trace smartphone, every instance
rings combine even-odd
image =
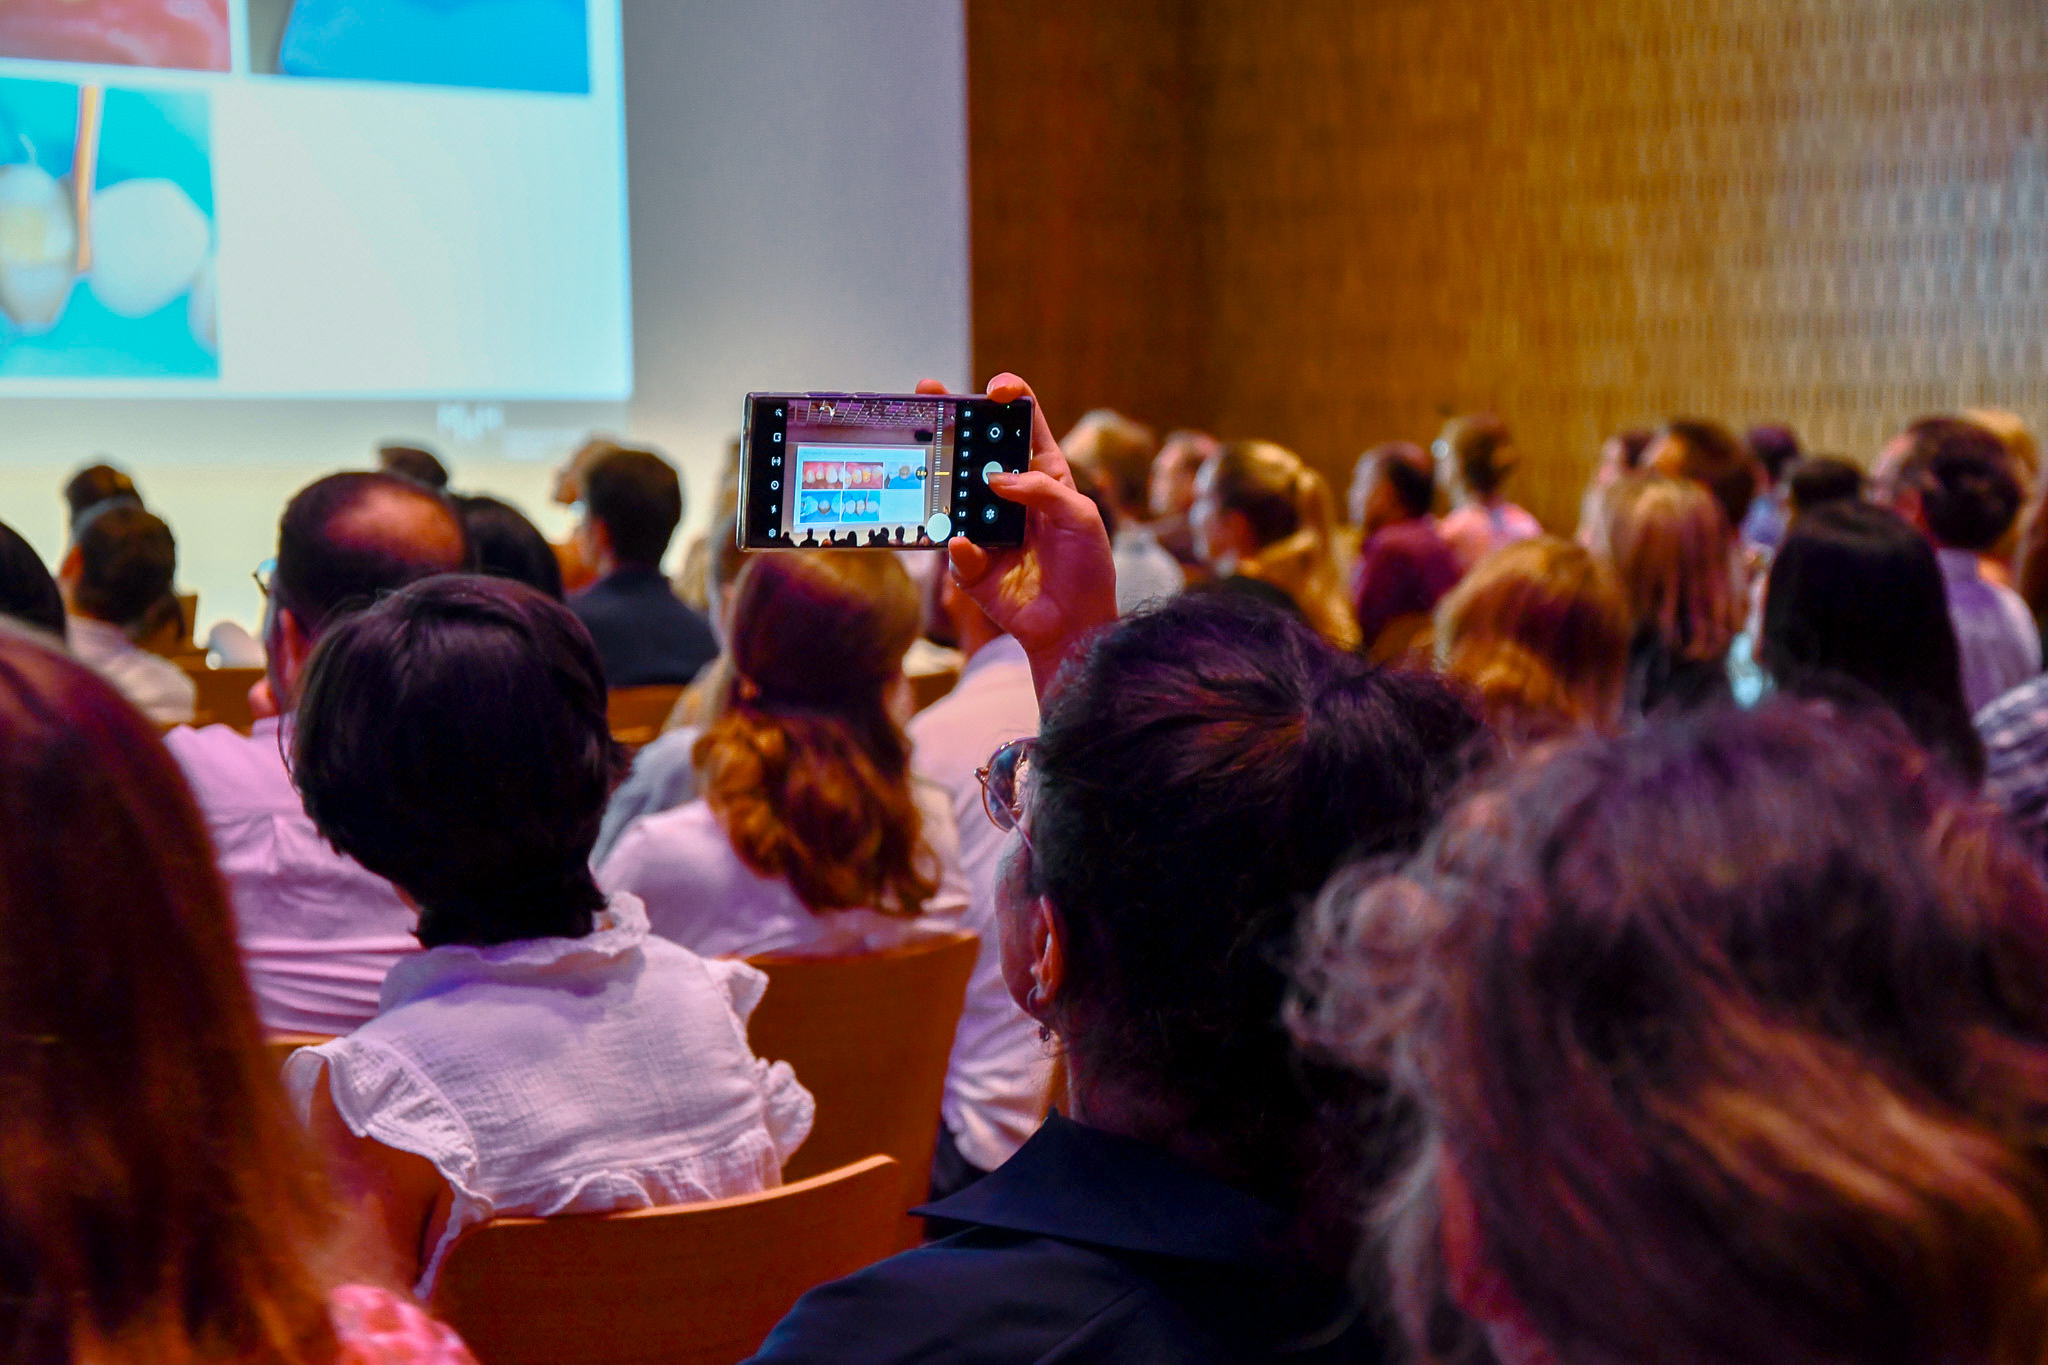
[[[1027,397],[1000,404],[985,396],[859,393],[749,393],[743,429],[738,546],[748,550],[833,548],[942,549],[955,534],[992,548],[1021,546],[1026,518],[1023,506],[1000,498],[987,482],[993,474],[1029,469],[1032,401]]]

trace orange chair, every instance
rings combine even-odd
[[[610,689],[608,696],[608,719],[613,736],[620,744],[636,749],[650,743],[661,734],[664,725],[684,690],[682,686],[650,685]]]
[[[751,1355],[804,1291],[878,1261],[898,1248],[901,1175],[892,1159],[873,1157],[799,1183],[727,1200],[616,1214],[496,1219],[465,1233],[450,1249],[439,1271],[429,1309],[462,1336],[481,1365],[729,1365]]]
[[[332,1041],[332,1036],[312,1033],[279,1032],[266,1035],[265,1044],[280,1069],[291,1054],[302,1047],[313,1046]]]
[[[250,689],[265,676],[265,669],[256,667],[216,668],[204,667],[202,659],[189,662],[179,661],[194,682],[197,691],[194,726],[224,724],[247,735],[255,722],[249,698]]]
[[[980,940],[971,932],[955,930],[875,953],[841,957],[761,956],[749,960],[769,975],[769,986],[749,1025],[750,1043],[758,1057],[788,1062],[818,1103],[814,1130],[785,1167],[785,1178],[803,1178],[879,1152],[894,1158],[901,1171],[900,1213],[926,1199],[947,1065]]]

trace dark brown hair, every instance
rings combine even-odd
[[[858,907],[915,916],[936,891],[936,871],[911,792],[908,742],[888,710],[888,697],[920,625],[920,603],[908,576],[893,555],[854,551],[749,555],[738,577],[728,643],[733,676],[724,711],[698,741],[693,754],[707,800],[743,862],[762,876],[781,876],[814,913]]]
[[[85,1357],[294,1363],[333,1360],[337,1349],[325,1307],[329,1283],[314,1267],[332,1231],[326,1190],[307,1140],[289,1110],[244,981],[226,894],[197,805],[151,725],[96,675],[23,639],[0,634],[0,1094],[0,1359],[66,1362]]]

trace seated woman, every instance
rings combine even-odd
[[[1200,553],[1216,575],[1215,588],[1250,594],[1297,613],[1335,645],[1348,650],[1359,645],[1359,630],[1333,551],[1335,503],[1326,480],[1291,451],[1268,441],[1246,441],[1229,444],[1205,461],[1197,476],[1197,495],[1190,516]]]
[[[1759,660],[1779,691],[1892,710],[1924,747],[1973,785],[1984,776],[1984,751],[1963,691],[1959,649],[1935,552],[1926,538],[1891,511],[1862,501],[1830,503],[1795,518],[1772,564],[1766,587]]]
[[[1376,1322],[1334,1286],[1355,1238],[1341,1223],[1353,1203],[1356,1153],[1319,1120],[1329,1104],[1356,1113],[1348,1084],[1331,1093],[1294,1064],[1278,1015],[1298,908],[1343,858],[1412,848],[1482,729],[1451,690],[1429,675],[1376,670],[1297,623],[1219,595],[1184,596],[1096,632],[1116,615],[1107,538],[1095,510],[1074,488],[1041,413],[1034,416],[1032,473],[996,480],[999,491],[1031,508],[1024,548],[990,553],[957,540],[951,548],[963,585],[1027,648],[1046,703],[1040,738],[1007,746],[990,764],[988,812],[1011,831],[996,892],[1003,969],[1013,996],[1063,1049],[1070,1077],[1061,1109],[1010,1161],[965,1191],[924,1210],[966,1230],[808,1294],[761,1348],[759,1362],[1134,1360],[1210,1361],[1374,1359]],[[999,402],[1029,391],[1011,376],[990,384]]]
[[[1629,621],[1622,594],[1611,570],[1591,553],[1571,542],[1548,536],[1512,543],[1486,557],[1437,608],[1438,656],[1444,673],[1475,690],[1494,732],[1513,746],[1539,742],[1581,730],[1612,731],[1619,723],[1628,658]]]
[[[1689,709],[1729,701],[1731,694],[1726,655],[1744,624],[1745,602],[1735,580],[1735,562],[1729,553],[1730,533],[1719,505],[1703,484],[1655,475],[1640,475],[1621,480],[1608,492],[1599,551],[1620,579],[1632,617],[1626,709],[1635,718],[1665,708]]]
[[[1755,713],[1704,711],[1620,740],[1588,741],[1510,774],[1460,807],[1405,878],[1330,900],[1310,978],[1309,1034],[1393,1085],[1420,1125],[1420,1144],[1383,1217],[1397,1300],[1422,1355],[1479,1359],[1482,1344],[1504,1365],[1605,1365],[1620,1361],[2015,1365],[2040,1359],[2048,1326],[2048,1162],[2040,1120],[2048,1094],[2048,885],[1998,819],[1909,744],[1894,721],[1836,725],[1810,707],[1773,702]]]
[[[346,1234],[312,1149],[285,1101],[241,969],[227,893],[214,868],[206,827],[183,778],[149,722],[98,676],[10,627],[0,628],[0,1007],[0,1189],[0,1358],[121,1365],[228,1360],[288,1365],[468,1365],[469,1352],[400,1294],[362,1282],[380,1278]]]
[[[607,726],[603,677],[589,638],[566,608],[519,583],[452,574],[419,582],[329,630],[308,667],[297,714],[293,772],[310,817],[335,846],[390,882],[419,909],[421,952],[390,970],[377,1017],[350,1035],[291,1056],[286,1082],[350,1192],[380,1217],[402,1275],[427,1293],[443,1253],[467,1227],[495,1215],[595,1212],[722,1198],[778,1185],[782,1163],[809,1132],[813,1102],[784,1065],[759,1062],[745,1046],[745,1020],[765,988],[765,977],[740,963],[706,960],[652,935],[635,898],[599,892],[586,861],[620,760]]]
[[[732,676],[723,710],[695,742],[694,757],[702,798],[629,824],[599,870],[599,885],[643,900],[655,932],[704,954],[742,956],[772,952],[829,955],[879,950],[939,927],[966,905],[951,805],[944,791],[915,779],[898,713],[906,689],[901,663],[922,622],[918,595],[894,555],[854,551],[752,555],[740,574],[731,608],[728,647]]]

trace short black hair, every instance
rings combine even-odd
[[[1785,475],[1789,506],[1795,515],[1811,511],[1832,502],[1860,500],[1864,496],[1866,477],[1860,465],[1839,456],[1818,455],[1800,458]]]
[[[1761,424],[1748,428],[1746,440],[1769,482],[1774,486],[1783,478],[1787,468],[1799,459],[1802,452],[1796,435],[1789,426],[1781,424]]]
[[[66,484],[63,495],[67,504],[69,523],[75,534],[80,520],[86,513],[101,505],[118,499],[137,506],[143,505],[136,486],[127,473],[109,464],[98,463],[79,470]]]
[[[1411,442],[1398,441],[1386,443],[1366,453],[1373,460],[1375,475],[1387,483],[1410,516],[1421,517],[1429,513],[1434,503],[1435,493],[1434,462],[1426,451]]]
[[[46,631],[60,639],[66,636],[66,618],[61,593],[48,569],[31,545],[9,526],[0,522],[0,614]]]
[[[1957,417],[1940,416],[1918,419],[1905,430],[1910,449],[1899,469],[1899,484],[1916,490],[1929,533],[1943,546],[1979,552],[1990,549],[2010,528],[2021,510],[2024,494],[2006,447],[1994,434],[1973,422]]]
[[[625,564],[658,566],[683,515],[684,504],[680,478],[675,468],[664,459],[648,450],[620,448],[608,452],[592,463],[584,476],[584,500],[589,516],[606,528],[614,556]]]
[[[73,590],[73,604],[82,615],[129,629],[144,627],[172,600],[176,565],[176,542],[167,524],[138,505],[115,504],[95,509],[78,534],[79,578]]]
[[[458,542],[463,539],[461,519],[444,497],[414,482],[384,473],[348,471],[321,478],[295,494],[280,520],[278,550],[270,591],[278,605],[292,612],[304,631],[315,636],[333,615],[429,575],[462,567],[467,555],[454,559],[426,550],[411,552],[388,540],[345,539],[335,533],[339,521],[358,504],[378,491],[427,501],[447,515]]]
[[[591,638],[568,608],[519,583],[472,574],[445,574],[417,582],[333,625],[309,661],[296,715],[292,773],[310,819],[335,847],[406,892],[421,908],[421,943],[486,945],[536,937],[581,937],[605,902],[588,865],[607,800],[624,771],[624,758],[609,729],[605,677]]]
[[[552,546],[518,509],[500,499],[483,495],[467,495],[454,498],[469,543],[471,567],[483,574],[522,582],[559,602],[565,596],[560,563]]]
[[[1719,422],[1707,418],[1683,417],[1669,420],[1661,431],[1680,445],[1681,459],[1676,475],[1704,485],[1721,506],[1731,532],[1738,533],[1759,490],[1760,469],[1756,458],[1744,439]]]
[[[380,471],[397,476],[436,490],[446,490],[450,481],[450,476],[445,466],[434,452],[424,447],[394,443],[380,446],[378,451]]]

